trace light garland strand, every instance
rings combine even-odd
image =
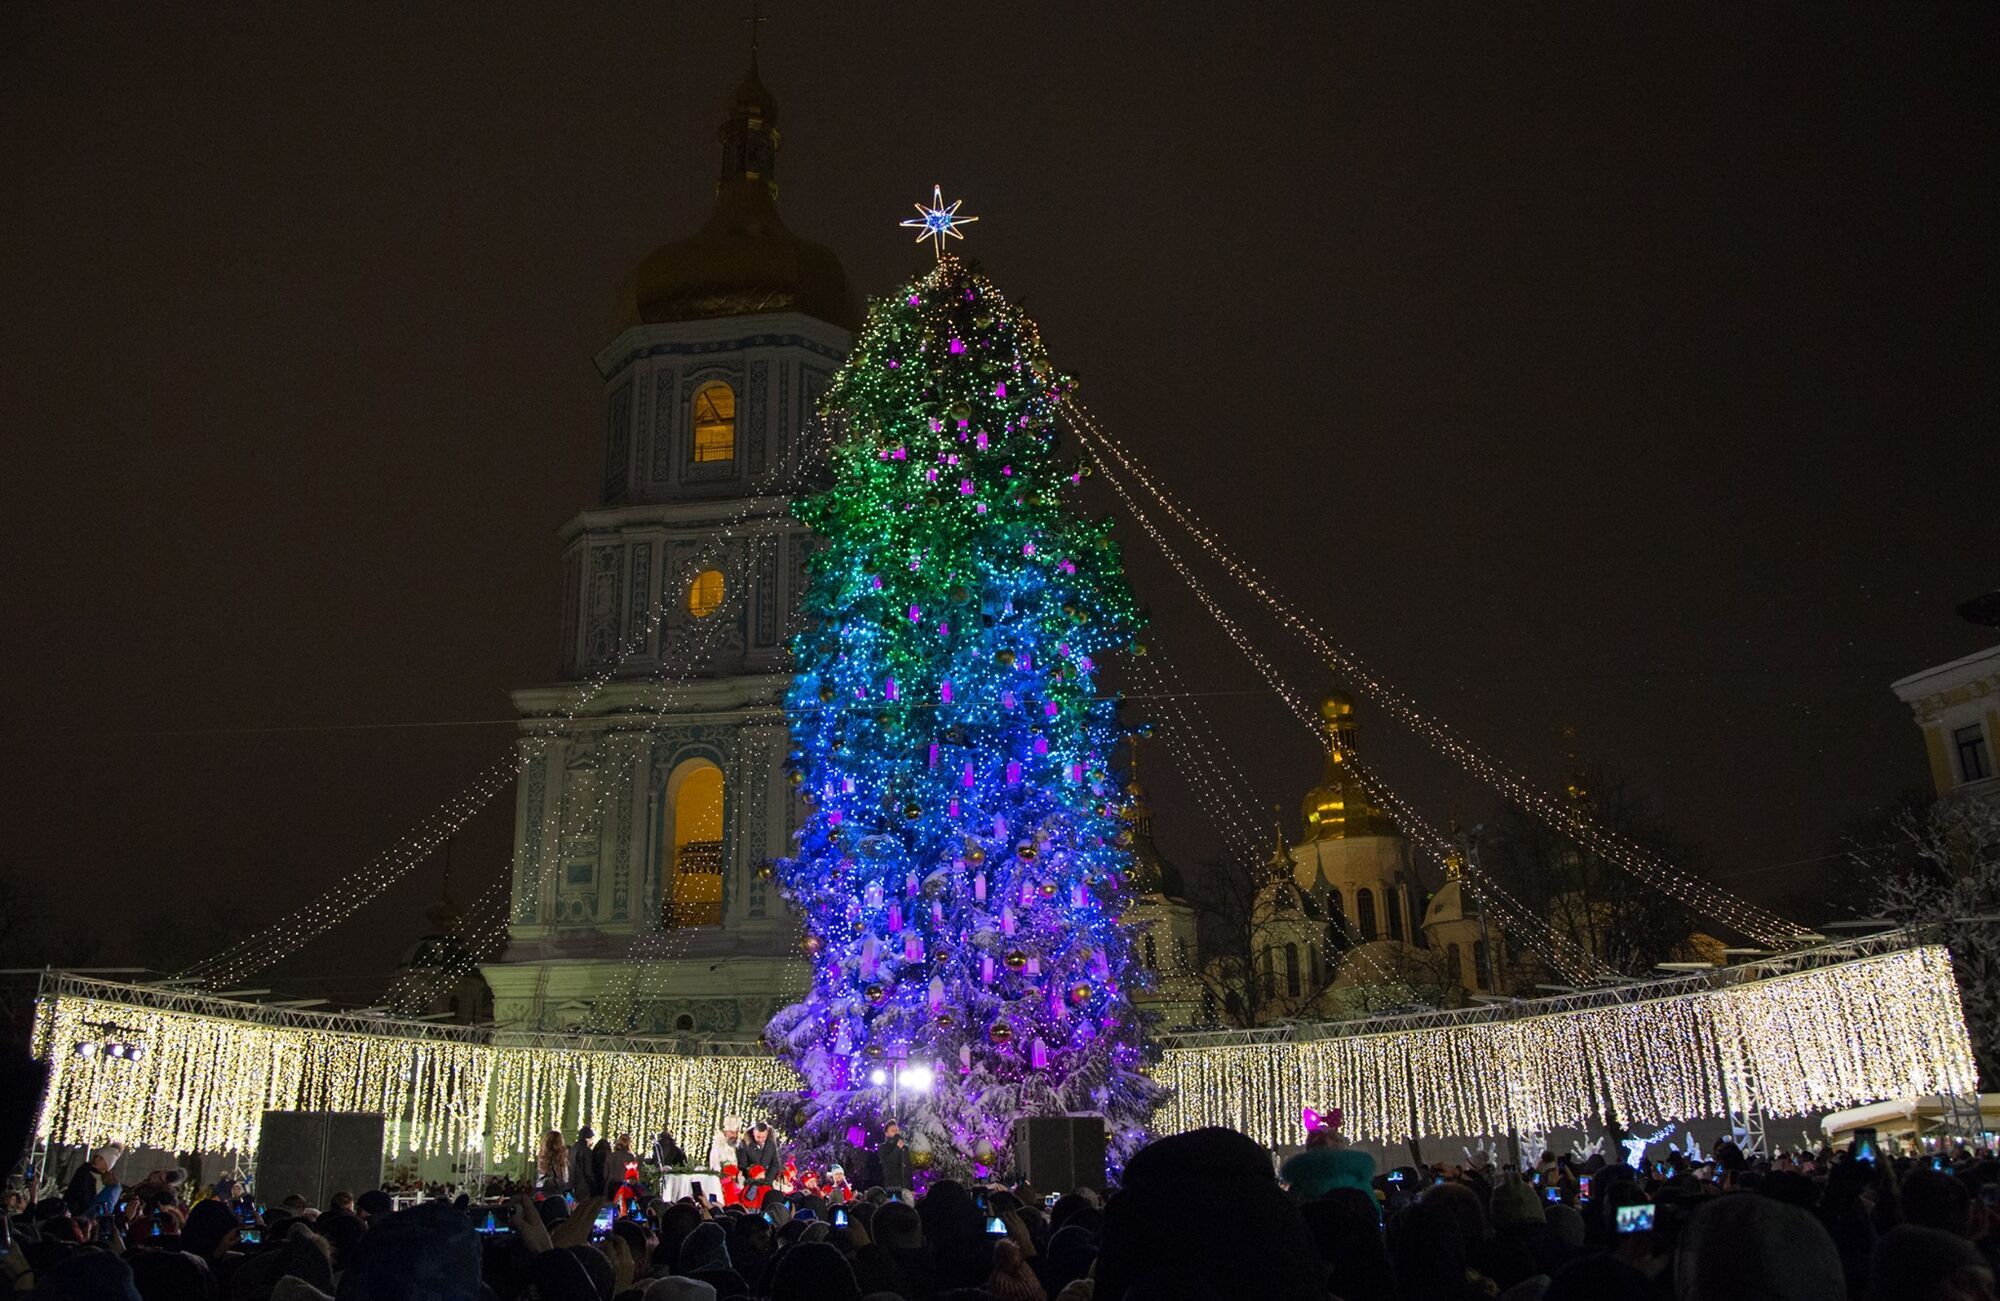
[[[1118,475],[1107,467],[1101,474],[1135,520],[1188,585],[1193,594],[1292,714],[1324,747],[1332,745],[1322,726],[1299,694],[1257,649],[1241,626],[1214,599],[1192,573],[1147,512],[1140,507]],[[1568,979],[1588,983],[1602,979],[1609,972],[1593,958],[1569,945],[1547,923],[1512,901],[1490,878],[1482,878],[1494,897],[1509,903],[1512,920],[1521,928],[1519,937],[1538,950]],[[1449,848],[1378,781],[1370,796],[1407,820],[1410,828],[1418,832],[1418,843],[1441,859]]]
[[[1441,752],[1531,812],[1661,892],[1764,943],[1778,945],[1812,937],[1812,931],[1673,866],[1602,825],[1566,801],[1549,794],[1415,706],[1411,700],[1284,599],[1255,568],[1237,558],[1138,465],[1135,458],[1078,404],[1066,413],[1081,438],[1123,467],[1206,552],[1270,609],[1279,622],[1340,670],[1357,688]]]
[[[1400,1031],[1248,1045],[1168,1047],[1151,1073],[1173,1093],[1153,1118],[1159,1133],[1226,1125],[1269,1145],[1293,1141],[1302,1106],[1342,1105],[1350,1134],[1367,1142],[1544,1131],[1605,1120],[1648,1126],[1721,1114],[1726,1103],[1795,1116],[1902,1096],[1971,1093],[1978,1083],[1950,957],[1942,945],[1903,950],[1716,989],[1579,1010]],[[94,1146],[112,1141],[179,1152],[251,1152],[264,1109],[372,1111],[388,1117],[384,1152],[442,1156],[485,1148],[496,1164],[529,1155],[544,1132],[568,1123],[572,1098],[608,1132],[703,1134],[718,1115],[752,1111],[757,1097],[798,1083],[772,1056],[694,1056],[633,1048],[521,1047],[427,1036],[424,1026],[375,1035],[269,1025],[68,994],[41,1001],[33,1040],[51,1075],[37,1136],[55,1145]],[[136,1060],[82,1056],[76,1048],[111,1031],[145,1049]]]
[[[1249,1046],[1168,1048],[1155,1071],[1174,1094],[1154,1119],[1161,1133],[1224,1125],[1269,1145],[1295,1141],[1301,1107],[1342,1106],[1348,1133],[1361,1140],[1398,1144],[1410,1137],[1478,1136],[1584,1126],[1614,1116],[1623,1124],[1649,1125],[1723,1114],[1733,1081],[1754,1080],[1756,1106],[1770,1115],[1798,1115],[1903,1096],[1971,1092],[1977,1076],[1949,957],[1941,946],[1899,952],[1718,990],[1514,1020]]]

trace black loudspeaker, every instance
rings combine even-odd
[[[1016,1122],[1011,1133],[1017,1162],[1023,1176],[1043,1193],[1067,1193],[1083,1187],[1102,1193],[1106,1190],[1106,1132],[1103,1118],[1096,1116],[1029,1117]]]
[[[294,1193],[304,1196],[310,1206],[324,1210],[333,1192],[345,1191],[358,1194],[381,1185],[384,1117],[374,1113],[349,1113],[265,1111],[262,1117],[255,1170],[256,1198],[262,1204],[275,1206]]]

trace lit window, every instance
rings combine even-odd
[[[1954,730],[1953,739],[1958,759],[1961,782],[1979,781],[1992,776],[1992,768],[1982,725],[1976,723]]]
[[[716,382],[703,385],[696,393],[693,400],[693,429],[692,460],[697,463],[725,462],[734,459],[736,430],[736,398],[732,389],[725,383]]]
[[[690,614],[697,618],[706,618],[721,606],[724,596],[724,578],[720,571],[711,569],[699,573],[688,586],[687,607]]]
[[[722,922],[724,781],[721,769],[707,761],[694,761],[682,775],[672,801],[673,822],[671,871],[668,875],[664,917],[668,928],[718,925]]]

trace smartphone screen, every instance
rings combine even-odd
[[[262,1229],[254,1226],[246,1226],[240,1230],[239,1242],[246,1245],[262,1245]]]
[[[706,1195],[701,1180],[691,1180],[690,1185],[691,1195],[697,1203],[703,1201]]]
[[[985,1225],[985,1231],[988,1236],[1003,1237],[1008,1233],[1007,1227],[1002,1219],[997,1216],[988,1216]]]
[[[1586,1176],[1579,1177],[1579,1193],[1582,1198],[1587,1199],[1591,1197],[1592,1181],[1591,1176]]]
[[[843,1208],[835,1209],[832,1220],[833,1227],[845,1227],[849,1224],[848,1212]]]
[[[1655,1219],[1655,1207],[1650,1202],[1618,1207],[1615,1214],[1615,1231],[1622,1234],[1626,1233],[1645,1232],[1653,1230]]]
[[[605,1207],[598,1212],[593,1223],[591,1234],[592,1239],[601,1241],[609,1237],[617,1214],[616,1205]]]
[[[1550,1186],[1545,1189],[1545,1200],[1550,1203],[1557,1203],[1561,1201],[1562,1197],[1562,1193],[1559,1186]]]

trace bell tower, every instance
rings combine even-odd
[[[811,537],[787,512],[818,452],[817,401],[861,324],[860,305],[835,254],[789,232],[776,210],[777,103],[760,79],[754,42],[749,72],[726,99],[715,202],[699,231],[659,247],[640,263],[620,296],[614,337],[594,358],[602,381],[603,473],[598,501],[561,527],[562,597],[554,682],[515,692],[521,758],[507,952],[485,968],[500,1026],[525,1029],[588,1028],[750,1037],[807,979],[767,865],[786,849],[799,813],[782,773],[788,742],[781,705]]]

